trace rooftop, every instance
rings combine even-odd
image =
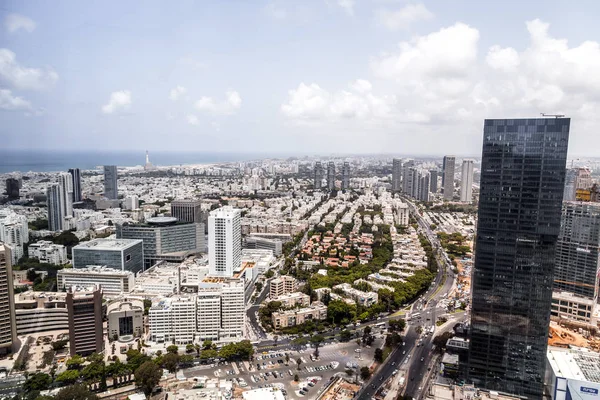
[[[95,239],[90,241],[81,243],[73,248],[75,249],[82,250],[123,250],[135,245],[142,243],[142,240],[136,239]]]
[[[246,391],[242,393],[243,400],[285,400],[283,393],[279,389],[271,387],[272,388],[262,388]]]
[[[581,348],[576,348],[566,349],[553,347],[549,347],[547,354],[548,361],[556,376],[570,379],[593,382],[600,383],[600,354]]]
[[[91,273],[97,274],[108,275],[118,275],[122,276],[133,275],[133,272],[110,268],[106,266],[100,266],[88,265],[87,267],[81,268],[67,268],[63,269],[58,272],[59,274],[80,275],[87,275]]]

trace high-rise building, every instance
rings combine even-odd
[[[96,239],[78,244],[72,250],[74,268],[84,268],[91,265],[101,266],[105,266],[118,269],[122,271],[130,271],[134,273],[141,272],[144,268],[143,241],[139,239],[108,239]]]
[[[427,171],[419,171],[419,187],[417,199],[421,201],[427,202],[429,201],[430,187],[430,173]]]
[[[443,189],[443,196],[445,200],[452,200],[454,191],[455,160],[455,156],[444,156],[443,161],[442,185]]]
[[[10,246],[11,248],[12,264],[16,264],[20,258],[24,256],[23,244],[29,241],[29,232],[27,216],[18,214],[10,209],[0,209],[0,241]]]
[[[92,353],[102,353],[104,348],[103,331],[102,289],[93,286],[85,289],[77,288],[73,287],[68,290],[66,300],[69,322],[69,331],[70,355],[78,354],[82,356],[86,356]]]
[[[209,231],[208,238],[209,244],[208,248],[209,258],[209,274],[215,276],[222,276],[229,277],[233,276],[233,272],[239,268],[241,264],[241,210],[226,206],[210,212],[208,220],[209,224]]]
[[[49,230],[54,231],[59,231],[63,230],[64,216],[64,209],[63,202],[64,204],[63,195],[63,191],[58,183],[54,183],[47,186],[47,204],[48,222]]]
[[[576,201],[576,185],[577,169],[569,168],[566,172],[565,186],[564,190],[563,201]]]
[[[314,172],[314,188],[318,190],[322,188],[323,174],[323,170],[322,163],[317,161],[316,163],[315,161]]]
[[[15,178],[10,178],[6,179],[6,193],[9,199],[18,199],[19,197],[19,193],[20,187],[19,180]]]
[[[561,226],[556,249],[556,264],[554,276],[554,289],[569,292],[595,300],[598,295],[598,275],[600,263],[600,203],[563,202]]]
[[[402,189],[402,185],[401,181],[402,177],[402,160],[397,158],[393,158],[392,169],[392,180],[391,184],[392,188],[392,191],[397,192],[401,191]]]
[[[590,169],[585,167],[577,168],[577,173],[575,179],[575,190],[582,189],[590,189],[593,184],[593,180]]]
[[[412,192],[413,181],[411,177],[409,176],[411,168],[415,166],[414,160],[407,160],[402,166],[402,192],[410,196]]]
[[[104,197],[114,200],[118,199],[118,177],[117,166],[113,165],[104,166]]]
[[[461,177],[460,198],[461,202],[470,203],[472,200],[472,191],[473,183],[474,165],[473,160],[463,160],[462,166]]]
[[[335,163],[332,161],[330,161],[327,166],[327,186],[328,190],[332,190],[335,189],[335,181],[336,177],[335,168]]]
[[[72,202],[78,202],[82,201],[81,180],[80,168],[74,168],[73,169],[69,169],[68,171],[71,175],[72,179],[72,190],[73,188]]]
[[[0,354],[6,354],[13,351],[17,340],[14,302],[13,279],[11,257],[11,250],[8,245],[0,243]]]
[[[490,390],[507,392],[532,399],[542,399],[555,262],[555,249],[560,229],[561,211],[570,122],[568,118],[546,119],[515,119],[485,120],[484,129],[475,259],[473,274],[470,346],[468,378],[476,384]],[[447,173],[446,182],[452,177]]]
[[[349,162],[344,162],[342,168],[342,176],[341,189],[344,190],[348,190],[350,187],[350,166]]]
[[[177,218],[180,222],[199,223],[203,223],[203,213],[201,207],[201,201],[192,199],[184,199],[180,200],[174,200],[171,204],[171,216]]]
[[[431,170],[430,173],[430,192],[433,193],[437,193],[438,189],[438,171],[436,170]]]
[[[60,173],[58,177],[58,181],[61,192],[63,213],[63,217],[73,216],[73,209],[72,205],[73,201],[73,188],[72,175],[68,173]]]
[[[143,255],[145,268],[149,268],[159,260],[163,260],[173,262],[180,262],[190,255],[197,253],[203,252],[205,247],[204,236],[204,228],[203,224],[191,223],[178,223],[176,218],[170,217],[154,217],[146,219],[146,223],[116,225],[116,233],[117,239],[141,239],[143,243]]]

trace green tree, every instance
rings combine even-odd
[[[76,354],[74,356],[67,360],[66,364],[68,369],[72,370],[75,369],[80,369],[85,360],[84,358]]]
[[[170,353],[177,354],[179,349],[177,345],[171,345],[166,348],[167,352]]]
[[[179,355],[177,354],[172,353],[168,353],[163,357],[162,362],[163,367],[167,369],[170,373],[175,373],[177,369],[177,367],[179,363]]]
[[[202,345],[202,346],[204,350],[208,350],[213,349],[213,342],[210,340],[205,340]]]
[[[189,353],[194,352],[195,349],[194,344],[187,344],[186,347],[186,353]]]
[[[296,360],[297,364],[297,368],[299,371],[302,363],[302,360],[303,359],[299,358]]]
[[[383,353],[382,349],[376,347],[374,355],[374,360],[377,362],[383,362]]]
[[[319,348],[321,344],[325,339],[323,335],[317,334],[318,335],[314,335],[310,338],[310,342],[315,346],[314,356],[318,358],[319,356]]]
[[[299,381],[299,377],[298,374],[295,374],[294,377],[294,381],[297,382]]]
[[[162,374],[159,367],[154,363],[150,361],[145,361],[135,372],[135,376],[136,384],[145,394],[147,396],[151,394],[154,388],[159,382]]]
[[[54,398],[54,400],[99,400],[98,396],[90,392],[87,387],[83,385],[78,384],[68,386],[60,390]]]
[[[285,359],[286,365],[289,365],[290,357],[288,353],[285,353]]]
[[[388,321],[389,331],[394,332],[401,332],[405,329],[406,323],[404,319],[400,319],[396,320],[395,319],[391,319]]]
[[[219,355],[217,350],[209,349],[207,350],[203,350],[201,353],[200,358],[204,360],[210,359],[214,359],[215,358]]]
[[[347,303],[341,300],[332,300],[327,307],[327,315],[329,320],[336,324],[340,324],[343,319],[352,320],[356,314],[356,306],[347,304]]]
[[[127,360],[127,364],[130,370],[134,371],[145,362],[150,360],[150,357],[144,354],[142,354],[139,350],[131,349],[126,352]]]
[[[56,379],[57,382],[67,385],[70,385],[76,382],[80,377],[80,373],[78,370],[74,369],[75,370],[67,370],[59,374]]]
[[[340,332],[340,341],[345,342],[349,341],[352,338],[352,334],[349,330],[345,329]]]
[[[52,378],[48,375],[44,373],[34,373],[36,374],[29,375],[23,386],[23,388],[26,392],[47,390],[50,386],[52,382]]]
[[[366,367],[362,367],[360,371],[360,376],[363,381],[365,381],[369,379],[371,375],[371,371],[370,368],[365,366]]]
[[[144,309],[144,315],[148,315],[150,309],[152,305],[152,301],[148,299],[144,299],[143,301]]]
[[[265,278],[269,279],[273,277],[274,276],[274,272],[270,269],[266,271],[264,275],[265,277]]]

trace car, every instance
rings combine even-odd
[[[424,357],[421,357],[420,361],[423,362],[424,361]]]
[[[405,349],[402,353],[404,356],[406,353]]]
[[[300,390],[299,393],[299,394],[303,396],[307,393],[303,390]]]
[[[391,365],[394,366],[395,366],[396,363],[394,362],[393,361]]]
[[[383,376],[381,376],[379,380],[382,381],[383,380]]]
[[[314,385],[314,383],[310,382],[309,381],[308,386],[313,387]]]

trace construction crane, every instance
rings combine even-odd
[[[541,113],[541,116],[546,117],[555,117],[556,119],[565,117],[565,115],[559,114],[551,114]]]

